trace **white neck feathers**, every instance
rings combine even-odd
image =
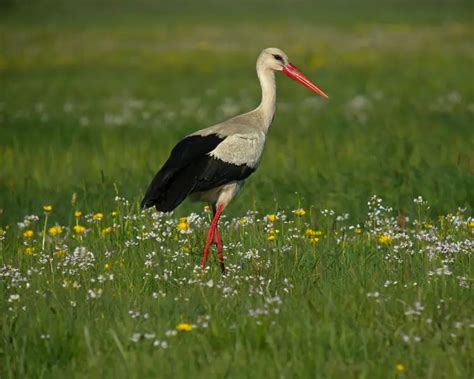
[[[264,66],[261,62],[257,62],[257,73],[260,83],[262,91],[262,97],[260,105],[258,106],[256,110],[260,115],[262,122],[262,128],[266,132],[270,126],[272,122],[275,113],[276,103],[276,88],[274,71],[269,68]]]

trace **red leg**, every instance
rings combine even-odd
[[[207,235],[206,244],[204,248],[203,257],[201,263],[201,268],[204,269],[207,261],[209,252],[209,248],[213,240],[214,232],[212,223],[211,222]]]
[[[201,263],[201,268],[204,269],[207,261],[209,252],[209,248],[212,243],[214,240],[214,236],[216,232],[217,228],[217,224],[218,222],[223,209],[223,205],[219,205],[209,228],[207,236],[206,244],[204,250],[203,257]]]

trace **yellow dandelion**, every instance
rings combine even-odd
[[[209,206],[207,205],[205,205],[204,208],[204,212],[209,213],[211,211]]]
[[[473,228],[474,228],[474,219],[472,220],[470,220],[468,224],[468,227]]]
[[[86,230],[87,229],[83,226],[79,225],[75,225],[73,228],[73,231],[77,234],[84,234]]]
[[[246,225],[248,222],[249,221],[245,218],[241,218],[239,221],[239,224],[242,225]]]
[[[299,217],[303,217],[306,213],[306,211],[302,208],[298,208],[300,209],[297,209],[294,211],[295,215]]]
[[[317,244],[320,240],[318,237],[314,236],[312,238],[311,236],[310,242],[314,244]]]
[[[380,235],[378,239],[378,242],[383,245],[389,245],[391,243],[392,239],[392,237],[388,235],[384,234],[382,235]]]
[[[188,224],[185,222],[180,222],[179,224],[178,222],[177,229],[179,231],[184,231],[188,229]]]
[[[28,255],[33,255],[33,254],[35,250],[35,248],[33,247],[26,247],[25,250],[25,254]]]
[[[43,209],[45,213],[50,213],[53,209],[52,205],[45,205],[44,204]]]
[[[272,214],[270,214],[266,216],[266,219],[267,221],[272,223],[276,221],[277,219],[276,215]]]
[[[105,263],[104,265],[104,269],[107,270],[111,269],[110,268],[110,264],[109,263]]]
[[[191,324],[187,323],[180,323],[176,326],[176,330],[182,332],[188,332],[192,331],[193,327]]]
[[[82,212],[80,210],[76,210],[74,213],[74,217],[76,218],[80,218],[82,216]]]
[[[404,373],[406,371],[406,367],[401,363],[398,363],[395,365],[395,369],[397,373]]]
[[[268,241],[274,241],[276,238],[275,234],[269,234],[267,238]]]
[[[92,217],[93,220],[96,221],[102,221],[104,217],[103,213],[97,212],[99,213],[95,213]]]
[[[119,212],[117,211],[112,211],[111,214],[112,217],[117,217],[119,214]]]
[[[113,228],[111,227],[107,227],[103,229],[102,228],[101,235],[104,236],[111,233],[113,230]]]
[[[27,230],[23,232],[23,237],[27,239],[29,239],[33,238],[34,234],[33,230]]]
[[[62,228],[58,225],[49,228],[48,232],[50,236],[55,237],[57,235],[63,234],[62,233]]]
[[[322,231],[318,230],[314,230],[309,228],[307,230],[306,228],[305,234],[306,236],[312,238],[310,237],[321,236],[323,234]]]

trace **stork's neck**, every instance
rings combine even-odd
[[[266,132],[270,126],[272,122],[274,116],[276,104],[276,88],[274,71],[261,65],[257,65],[257,73],[260,83],[262,91],[262,99],[260,104],[256,110],[259,113],[262,120],[262,128]]]

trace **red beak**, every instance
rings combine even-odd
[[[321,96],[327,99],[328,99],[328,96],[320,89],[314,84],[296,67],[290,63],[288,63],[284,68],[282,71],[284,74],[296,81],[300,83],[309,89]]]

